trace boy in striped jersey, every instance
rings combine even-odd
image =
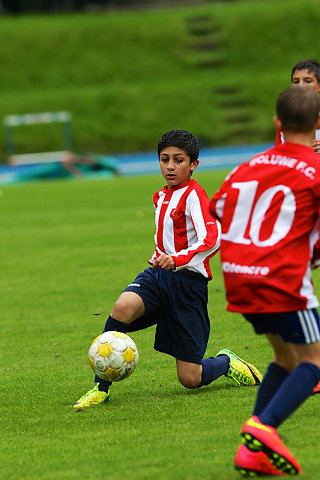
[[[320,379],[320,324],[317,309],[319,302],[315,294],[311,276],[311,262],[316,253],[313,248],[320,236],[320,167],[319,156],[312,148],[315,130],[319,121],[319,98],[314,89],[304,86],[291,86],[279,95],[277,102],[277,116],[274,120],[276,128],[284,132],[285,142],[258,155],[234,169],[211,199],[211,213],[222,222],[221,258],[229,310],[241,313],[253,326],[256,333],[265,334],[273,350],[273,360],[270,364],[259,389],[252,417],[243,424],[241,431],[244,443],[239,447],[235,459],[235,465],[242,475],[249,476],[256,474],[284,475],[302,473],[299,464],[281,440],[276,430],[311,394]]]
[[[104,331],[119,331],[125,333],[143,329],[156,324],[156,330],[154,348],[175,358],[178,378],[181,384],[187,388],[196,388],[209,384],[222,375],[226,375],[234,381],[236,385],[258,385],[262,377],[259,371],[252,365],[244,361],[232,352],[225,349],[218,352],[215,357],[203,358],[207,345],[210,327],[207,309],[208,293],[207,283],[212,277],[209,262],[210,258],[218,252],[220,245],[220,224],[211,215],[209,209],[209,200],[203,188],[191,177],[198,164],[199,148],[197,138],[189,132],[182,130],[171,130],[163,135],[158,145],[158,154],[161,172],[166,181],[166,186],[154,194],[153,199],[155,210],[155,252],[149,260],[150,267],[143,271],[126,288],[115,303],[105,325]],[[88,392],[73,405],[77,411],[98,404],[109,399],[109,388],[111,383],[96,376],[94,388]]]

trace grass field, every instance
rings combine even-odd
[[[153,250],[154,221],[151,194],[164,184],[158,175],[93,181],[61,181],[2,187],[0,200],[1,222],[1,381],[1,421],[0,478],[7,480],[74,480],[106,478],[113,480],[131,479],[136,480],[232,480],[240,477],[233,469],[233,458],[239,442],[239,430],[242,423],[251,413],[256,393],[256,387],[235,388],[225,376],[202,390],[188,391],[177,383],[174,359],[153,350],[154,328],[132,334],[140,353],[138,368],[130,378],[113,386],[111,403],[80,413],[72,411],[72,405],[92,384],[92,372],[88,364],[87,353],[91,341],[103,328],[106,315],[97,316],[93,313],[107,313],[122,290],[145,266]],[[226,313],[219,258],[212,261],[215,278],[209,285],[209,310],[212,326],[207,354],[212,355],[222,348],[229,348],[255,364],[264,372],[270,360],[270,352],[263,338],[254,335],[249,325],[238,316]],[[311,397],[280,429],[289,447],[301,463],[305,480],[318,478],[320,433],[318,426],[320,395]],[[211,195],[219,185],[226,172],[197,173],[196,178]]]

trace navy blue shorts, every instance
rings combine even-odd
[[[320,325],[318,313],[316,309],[311,309],[307,310],[303,310],[281,313],[249,314],[242,314],[252,325],[257,334],[267,334],[265,333],[279,334],[283,340],[283,341],[298,344],[307,344],[320,341]]]
[[[156,330],[154,348],[158,351],[168,354],[183,361],[200,364],[206,350],[210,329],[210,323],[207,310],[208,294],[207,279],[200,274],[185,269],[177,272],[148,268],[139,274],[136,278],[124,291],[133,291],[141,297],[145,306],[145,315],[137,319],[130,324],[128,332],[140,330],[156,324]]]

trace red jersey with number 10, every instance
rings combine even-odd
[[[155,220],[156,226],[155,241],[156,247],[153,256],[149,261],[150,265],[162,254],[167,254],[172,256],[175,262],[176,270],[186,268],[194,272],[199,273],[210,280],[212,276],[208,260],[219,250],[221,228],[219,223],[212,216],[209,209],[210,203],[205,190],[193,179],[182,185],[171,189],[166,186],[154,194],[153,199],[155,210]]]
[[[294,311],[309,308],[316,308],[319,304],[312,284],[310,263],[313,253],[313,248],[319,237],[320,195],[320,166],[319,155],[307,146],[287,142],[257,155],[247,162],[234,169],[211,199],[211,213],[222,222],[221,259],[228,303],[228,310],[243,313],[260,313]]]

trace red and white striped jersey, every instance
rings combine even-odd
[[[228,303],[228,310],[243,313],[260,313],[293,311],[309,308],[315,308],[320,304],[314,292],[310,265],[314,246],[319,238],[320,192],[320,168],[319,155],[307,146],[287,142],[257,155],[247,162],[234,169],[211,199],[211,213],[222,222],[221,259]]]
[[[162,254],[171,255],[175,262],[176,271],[185,268],[201,274],[210,280],[212,276],[208,260],[219,250],[221,228],[219,222],[214,219],[209,210],[210,204],[206,191],[193,179],[182,185],[171,189],[166,186],[154,194],[153,199],[155,210],[155,222],[156,226],[155,241],[155,252],[149,261],[150,265]]]

